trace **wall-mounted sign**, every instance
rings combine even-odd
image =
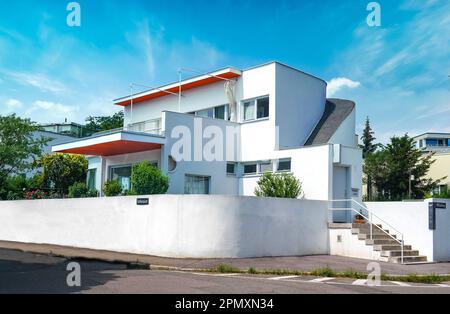
[[[442,202],[436,202],[434,203],[433,203],[435,208],[438,209],[446,209],[446,203]]]
[[[149,205],[149,198],[137,198],[137,200],[136,204],[140,206]]]

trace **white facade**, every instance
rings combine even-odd
[[[326,82],[320,79],[277,62],[274,62],[242,71],[230,68],[135,95],[117,100],[115,104],[124,104],[125,130],[116,134],[99,136],[53,147],[54,151],[89,154],[89,167],[96,170],[96,187],[99,191],[105,181],[115,177],[115,166],[130,166],[142,160],[154,161],[170,178],[169,194],[199,193],[239,195],[253,195],[258,180],[265,171],[288,171],[301,181],[305,199],[327,200],[336,197],[361,199],[361,153],[355,142],[355,109],[353,103],[346,101],[347,110],[339,116],[340,104],[333,106],[335,116],[327,114],[330,104],[326,97]],[[229,121],[228,111],[220,120],[215,110],[199,111],[223,105],[230,107],[224,84],[226,80],[206,81],[229,73],[235,83],[236,121]],[[189,146],[191,161],[175,157],[181,139],[186,137],[178,132],[181,126],[193,137]],[[155,147],[140,151],[130,142],[147,144],[154,143]],[[182,91],[182,98],[169,93],[176,92],[178,85],[184,88],[194,82],[196,86]],[[203,151],[216,153],[222,157],[209,161]],[[227,163],[235,163],[235,174],[227,173]],[[175,169],[169,163],[170,157],[178,160]],[[217,118],[194,116],[193,113],[214,116]],[[335,173],[343,173],[338,180],[333,180]],[[191,179],[198,183],[198,187],[192,188]],[[201,184],[205,184],[203,190],[197,190]],[[127,151],[127,146],[134,148]]]

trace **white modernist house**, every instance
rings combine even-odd
[[[166,173],[170,180],[169,194],[198,194],[253,195],[258,180],[264,172],[290,172],[301,181],[305,198],[320,200],[361,198],[361,170],[362,158],[355,134],[355,105],[352,101],[326,98],[326,81],[278,62],[273,62],[241,71],[230,67],[135,94],[115,100],[115,105],[123,106],[125,119],[123,129],[117,130],[54,146],[52,151],[87,155],[89,159],[89,185],[100,190],[106,180],[114,179],[120,181],[124,189],[131,189],[130,178],[133,164],[145,160],[149,161]]]

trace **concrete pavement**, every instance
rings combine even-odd
[[[0,250],[0,293],[137,293],[202,294],[210,293],[227,294],[266,294],[279,293],[294,294],[303,293],[307,294],[344,293],[433,293],[450,293],[450,286],[442,285],[406,284],[406,286],[391,282],[383,282],[381,286],[375,287],[370,287],[356,280],[345,278],[320,278],[308,276],[273,276],[238,274],[220,274],[176,271],[128,270],[126,264],[79,260],[81,268],[81,287],[67,287],[66,278],[69,273],[66,269],[67,264],[74,260],[31,253],[26,253],[10,250]]]
[[[146,263],[156,268],[156,266],[169,267],[176,269],[208,269],[213,268],[221,264],[227,264],[245,270],[251,267],[261,270],[270,269],[283,269],[303,271],[309,271],[327,266],[338,272],[350,269],[356,270],[362,272],[367,272],[366,267],[370,261],[366,260],[345,257],[324,255],[316,256],[284,257],[251,258],[235,259],[181,259],[167,258],[143,255],[75,248],[41,244],[31,244],[0,241],[0,248],[12,249],[43,254],[49,254],[73,258],[85,258],[104,261],[129,263],[134,262]],[[425,264],[403,265],[379,262],[383,273],[394,275],[404,275],[413,273],[418,274],[450,274],[450,263],[431,263]]]

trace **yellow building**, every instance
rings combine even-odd
[[[431,166],[427,177],[436,180],[446,177],[446,178],[442,180],[439,187],[434,193],[440,193],[446,187],[450,190],[450,133],[427,133],[414,137],[416,144],[419,149],[423,150],[424,154],[432,153],[436,154],[432,157],[435,161]]]

